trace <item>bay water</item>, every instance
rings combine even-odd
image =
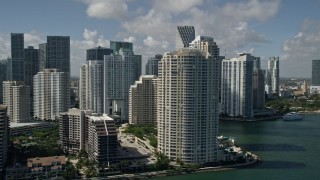
[[[220,126],[219,130],[221,135],[235,137],[238,144],[245,149],[258,155],[262,159],[262,163],[252,167],[251,167],[215,172],[209,172],[176,176],[154,178],[154,179],[169,180],[192,180],[219,179],[272,180],[320,180],[320,114],[304,114],[304,120],[290,121],[277,120],[253,122],[220,121]]]

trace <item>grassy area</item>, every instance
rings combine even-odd
[[[308,98],[294,99],[290,99],[280,98],[270,101],[269,100],[266,104],[267,107],[270,107],[276,110],[280,113],[286,113],[294,110],[295,111],[315,111],[320,110],[320,95],[318,94],[314,94]]]
[[[127,133],[132,134],[141,139],[144,139],[144,137],[155,136],[157,134],[157,130],[155,125],[143,125],[145,126],[139,125],[141,126],[129,124],[125,131],[123,132]]]

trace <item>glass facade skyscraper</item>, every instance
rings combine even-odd
[[[93,60],[99,60],[103,61],[104,59],[104,55],[108,55],[112,54],[113,50],[112,49],[99,46],[95,48],[87,49],[86,60],[86,61]]]
[[[320,60],[312,60],[312,78],[311,85],[314,86],[320,86]]]
[[[18,81],[24,81],[24,34],[22,33],[11,33],[11,57],[12,61],[9,67],[6,67],[11,69],[11,73],[10,73],[8,78],[9,80]]]

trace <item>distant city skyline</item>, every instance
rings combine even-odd
[[[165,0],[140,0],[59,0],[43,2],[39,0],[27,1],[13,0],[2,2],[0,9],[0,22],[2,26],[0,33],[0,59],[11,56],[10,47],[10,33],[25,33],[25,40],[24,47],[33,46],[37,49],[39,44],[46,42],[46,36],[70,36],[71,50],[71,76],[79,76],[80,65],[86,62],[86,49],[93,48],[98,46],[109,47],[109,41],[128,41],[134,43],[134,51],[143,56],[143,68],[149,58],[155,55],[173,51],[175,44],[175,26],[194,26],[196,30],[196,35],[212,36],[221,49],[221,55],[226,55],[227,58],[232,58],[239,52],[251,53],[255,56],[261,57],[262,68],[266,70],[267,58],[274,56],[280,56],[280,77],[311,77],[311,63],[313,59],[319,59],[320,43],[320,15],[318,11],[320,4],[320,0],[311,0],[304,2],[296,0],[272,0],[268,1],[256,0],[236,1],[232,0],[226,1],[218,0],[214,1],[206,0],[177,0],[173,1]],[[39,9],[46,9],[45,17]]]

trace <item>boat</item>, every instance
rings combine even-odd
[[[286,121],[297,120],[302,120],[303,118],[303,116],[299,113],[295,112],[291,112],[286,114],[281,118],[284,118],[282,119]]]

